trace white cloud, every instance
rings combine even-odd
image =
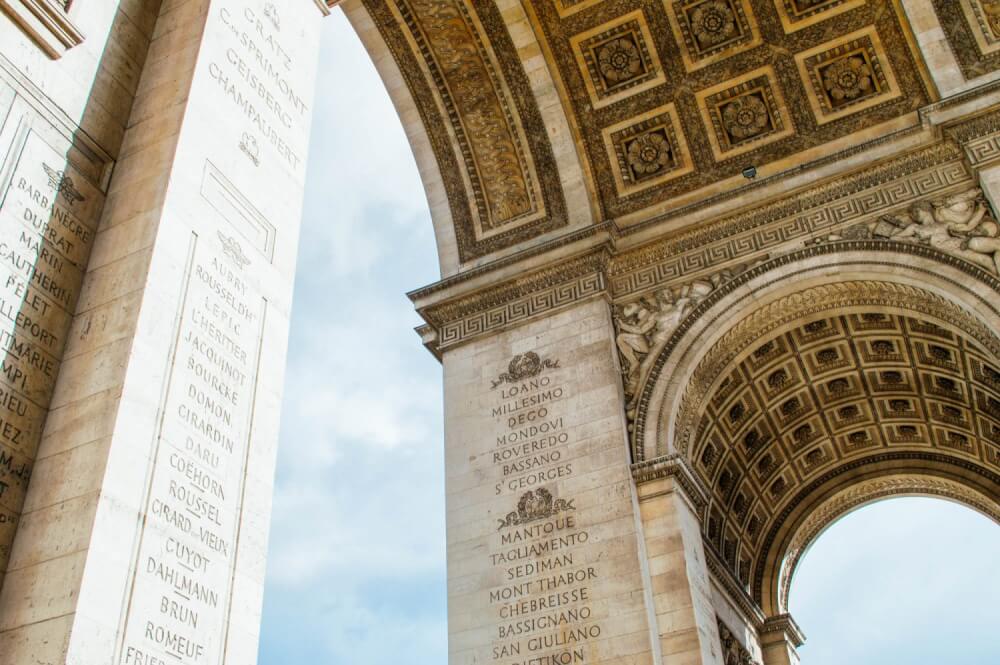
[[[437,267],[432,230],[421,185],[406,139],[375,71],[344,17],[337,12],[327,22],[295,295],[272,522],[260,665],[302,662],[339,664],[441,663],[446,659],[443,459],[440,371],[411,329],[418,320],[403,293],[435,278]]]

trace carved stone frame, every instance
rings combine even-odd
[[[0,6],[37,44],[45,52],[54,59],[60,58],[66,51],[83,42],[84,36],[70,18],[69,13],[73,0],[0,0]]]

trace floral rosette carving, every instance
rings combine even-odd
[[[872,68],[863,57],[855,55],[843,58],[830,65],[823,73],[823,84],[828,94],[835,103],[842,103],[870,94],[876,90]]]
[[[761,133],[768,127],[770,120],[769,112],[766,104],[756,95],[745,95],[728,103],[722,110],[722,118],[725,128],[730,135],[738,141],[742,141],[753,137]]]
[[[711,0],[697,7],[690,15],[691,30],[702,48],[711,47],[724,42],[732,38],[736,30],[736,18],[729,4],[722,0]]]
[[[648,175],[660,171],[671,162],[672,154],[671,145],[661,133],[651,132],[640,137],[629,144],[626,153],[627,163],[635,173],[640,176]]]
[[[597,63],[601,74],[610,87],[634,78],[642,72],[642,61],[638,47],[632,40],[622,37],[610,41],[599,48],[597,54]]]

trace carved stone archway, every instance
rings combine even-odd
[[[939,496],[958,501],[995,518],[1000,512],[1000,349],[995,277],[961,259],[924,246],[862,241],[840,241],[812,246],[759,264],[715,288],[681,323],[655,359],[635,403],[633,451],[639,478],[671,460],[694,495],[709,569],[759,631],[764,655],[802,639],[787,608],[788,585],[802,552],[824,528],[848,511],[879,498],[907,494]]]

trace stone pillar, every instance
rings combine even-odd
[[[716,615],[713,605],[711,584],[697,512],[692,502],[705,500],[690,474],[679,459],[666,459],[639,466],[637,471],[639,503],[651,580],[651,589],[658,628],[658,637],[664,660],[672,665],[723,665]]]
[[[547,317],[444,351],[449,627],[449,665],[544,663],[548,665],[590,664],[648,665],[662,662],[651,638],[648,584],[633,485],[629,468],[621,392],[608,305],[601,299],[590,299]]]
[[[155,665],[174,662],[241,665],[255,663],[287,334],[316,65],[320,13],[314,3],[286,0],[182,0],[163,2],[99,225],[94,223],[91,255],[77,263],[86,267],[21,518],[0,597],[0,663]]]
[[[804,643],[805,638],[798,626],[790,615],[784,614],[767,620],[761,630],[761,643],[764,665],[798,665],[800,661],[796,649]]]

